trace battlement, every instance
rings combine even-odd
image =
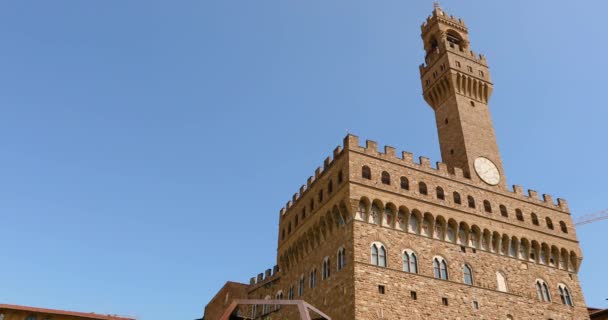
[[[465,23],[462,19],[447,14],[436,4],[432,14],[432,15],[428,16],[425,22],[422,23],[421,28],[422,34],[426,33],[431,25],[437,20],[442,22],[452,27],[468,33],[468,29]]]
[[[255,277],[251,277],[250,280],[249,284],[250,286],[250,290],[256,288],[260,286],[268,283],[277,279],[278,279],[280,273],[280,269],[278,265],[274,265],[273,269],[266,269],[264,273],[260,273]]]
[[[483,54],[479,54],[471,50],[466,49],[456,44],[448,42],[444,40],[439,43],[438,47],[434,50],[428,53],[425,59],[425,63],[420,65],[420,72],[423,76],[443,54],[447,52],[451,52],[459,55],[467,59],[479,64],[483,65],[484,67],[488,67],[487,59]]]
[[[391,146],[384,146],[384,152],[379,152],[377,142],[370,140],[366,140],[364,147],[360,145],[359,137],[349,134],[344,140],[344,149],[348,151],[355,151],[385,160],[401,164],[421,171],[470,184],[474,183],[472,179],[464,175],[462,169],[458,168],[454,168],[453,173],[449,170],[447,164],[437,161],[435,167],[432,166],[429,158],[420,156],[416,162],[412,153],[406,151],[402,151],[400,156],[398,156],[395,148]],[[532,203],[568,213],[569,209],[566,200],[558,198],[556,203],[551,195],[543,194],[541,199],[537,191],[530,189],[525,194],[523,188],[518,185],[513,185],[511,190],[501,191],[495,189],[495,192],[502,193],[507,196],[517,198]]]
[[[325,159],[323,163],[323,167],[319,167],[314,171],[314,175],[309,177],[306,184],[301,186],[298,192],[293,195],[291,200],[288,201],[284,207],[280,209],[280,215],[281,217],[285,215],[289,209],[296,205],[296,204],[306,193],[319,178],[325,174],[325,173],[337,158],[343,153],[343,149],[340,145],[334,149],[333,153],[333,157],[329,156]]]

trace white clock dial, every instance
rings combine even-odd
[[[474,167],[476,172],[481,179],[486,183],[490,185],[497,185],[500,181],[500,174],[498,169],[494,163],[490,160],[484,157],[477,157],[474,162]]]

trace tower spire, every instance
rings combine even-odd
[[[434,8],[437,9],[441,9],[441,7],[438,1],[434,1]]]

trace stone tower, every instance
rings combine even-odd
[[[485,183],[507,187],[503,176],[503,169],[488,105],[493,87],[487,62],[484,56],[478,55],[471,51],[468,30],[463,20],[447,15],[436,3],[432,15],[422,27],[422,37],[426,54],[425,60],[426,64],[421,66],[420,70],[424,97],[435,113],[442,159],[450,168],[462,168],[466,176],[477,174]],[[491,177],[489,171],[493,171]]]
[[[469,50],[468,30],[462,21],[447,15],[437,6],[421,28],[427,55],[421,72],[425,99],[435,110],[443,161],[431,166],[431,160],[385,146],[380,150],[376,142],[349,135],[305,182],[280,211],[275,266],[251,278],[248,284],[227,283],[207,306],[204,320],[216,320],[233,299],[279,300],[284,299],[304,300],[330,316],[333,320],[524,319],[582,320],[589,319],[577,273],[582,260],[582,254],[566,201],[517,186],[507,189],[488,106],[492,86],[486,61]],[[262,304],[240,309],[240,319],[299,319],[296,310]]]

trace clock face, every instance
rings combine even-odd
[[[498,169],[494,163],[490,160],[484,157],[477,157],[474,162],[474,167],[476,172],[481,179],[486,183],[490,185],[497,185],[500,181],[500,174]]]

